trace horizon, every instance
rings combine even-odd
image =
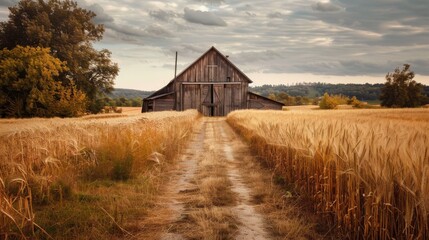
[[[296,82],[298,83],[287,84],[289,83],[284,84],[284,83],[277,84],[273,84],[269,83],[260,85],[252,86],[252,84],[249,84],[249,87],[252,88],[258,87],[262,87],[266,85],[270,85],[274,87],[279,86],[293,87],[294,86],[302,86],[309,85],[320,84],[343,85],[355,85],[353,84],[359,85],[363,85],[367,84],[374,85],[378,84],[383,85],[384,83],[385,82],[377,83],[337,83],[317,82]],[[130,88],[114,87],[114,90],[120,89],[125,90],[131,90],[147,92],[155,92],[160,89],[155,90],[135,89]],[[429,87],[429,84],[423,84],[422,82],[423,87]]]

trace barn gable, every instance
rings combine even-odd
[[[142,112],[152,111],[173,110],[182,111],[188,109],[196,109],[206,116],[225,116],[230,112],[237,109],[258,108],[255,101],[265,102],[261,108],[280,109],[284,104],[270,100],[258,95],[248,93],[248,84],[253,82],[225,56],[219,52],[216,48],[212,47],[182,72],[166,86],[145,99],[143,103]],[[252,106],[248,106],[250,102]]]

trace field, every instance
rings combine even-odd
[[[0,121],[0,239],[13,239],[31,237],[47,239],[91,239],[122,238],[130,234],[133,228],[153,204],[154,197],[162,184],[162,172],[170,164],[185,142],[192,129],[192,125],[200,115],[195,111],[139,114],[138,110],[126,109],[124,114],[96,115],[73,119],[4,119]]]
[[[142,113],[137,108],[124,108],[122,113],[91,115],[80,118],[58,119],[0,119],[0,239],[253,239],[429,239],[429,109],[361,109],[317,110],[313,107],[288,107],[286,111],[262,111],[250,110],[236,111],[223,118],[202,118],[197,111]]]
[[[377,110],[293,111],[282,112],[276,111],[239,111],[231,113],[227,120],[249,143],[255,153],[288,183],[293,183],[295,194],[307,196],[312,202],[312,208],[342,230],[349,239],[429,239],[429,113],[428,109],[404,110],[397,109],[393,110],[379,109]]]

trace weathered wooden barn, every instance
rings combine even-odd
[[[183,111],[189,109],[196,109],[206,116],[225,116],[232,111],[240,109],[282,109],[283,104],[270,99],[248,91],[248,85],[253,82],[225,56],[218,51],[215,47],[212,47],[187,68],[179,74],[164,87],[143,100],[142,112],[173,110]]]

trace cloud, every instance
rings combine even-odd
[[[428,69],[429,63],[429,59],[418,59],[414,60],[410,60],[403,63],[409,63],[411,66],[411,70],[415,72],[416,74],[425,75],[429,75],[429,67]],[[418,81],[419,81],[419,79],[415,79]],[[392,70],[393,72],[393,69]]]
[[[172,17],[176,17],[177,14],[172,11],[165,11],[161,9],[157,10],[153,10],[149,12],[149,15],[153,18],[157,20],[158,20],[165,22],[169,22]]]
[[[212,26],[227,26],[227,23],[219,17],[214,14],[215,13],[196,10],[188,9],[190,8],[185,8],[184,11],[184,19],[188,21],[188,22]]]
[[[121,40],[134,42],[137,41],[136,37],[155,37],[169,38],[173,37],[173,34],[159,25],[155,24],[152,24],[145,27],[144,28],[131,25],[127,26],[120,24],[116,23],[113,17],[106,13],[104,9],[101,5],[97,4],[87,5],[87,9],[93,11],[96,15],[95,19],[94,19],[97,24],[104,24],[106,28],[114,31],[118,33],[123,35],[127,35],[128,37],[121,36],[121,37],[116,36]],[[174,15],[174,13],[161,10],[152,11],[148,14],[158,19],[162,19],[168,21],[169,17]],[[84,1],[83,4],[87,4]]]
[[[336,12],[342,10],[342,8],[341,7],[330,2],[318,2],[314,4],[313,4],[312,8],[315,10],[322,12]]]
[[[164,54],[167,55],[174,55],[177,50],[180,59],[181,58],[185,58],[190,60],[191,61],[195,60],[195,57],[197,57],[206,51],[208,47],[206,46],[203,47],[196,44],[195,45],[189,44],[180,44],[182,45],[172,47],[164,50]]]
[[[172,38],[173,36],[173,34],[169,31],[165,29],[159,25],[153,24],[155,25],[151,25],[145,28],[144,31],[145,36],[154,37],[159,37]]]
[[[138,64],[133,57],[146,61],[146,65],[134,69],[146,68],[148,77],[153,75],[150,65],[161,66],[165,63],[174,63],[174,51],[179,51],[179,63],[184,64],[191,63],[213,45],[223,53],[230,55],[230,59],[245,72],[292,73],[300,73],[331,76],[354,75],[352,76],[371,75],[381,76],[381,82],[386,73],[405,63],[410,63],[417,75],[424,74],[429,75],[428,41],[429,37],[429,5],[426,0],[317,0],[307,1],[291,0],[287,1],[281,0],[264,1],[260,0],[185,0],[169,1],[153,0],[149,1],[109,0],[77,0],[80,6],[96,13],[95,23],[104,25],[106,30],[103,40],[93,44],[98,48],[109,48],[125,69],[133,64]],[[5,5],[12,6],[18,0],[0,0],[0,21],[5,21],[9,12]],[[118,78],[119,81],[128,81],[128,78],[140,83],[137,73],[129,73],[124,70]],[[166,70],[159,67],[152,71],[161,74]],[[134,49],[144,49],[142,54]],[[147,82],[148,87],[154,83]],[[170,74],[165,80],[170,80]],[[128,51],[123,48],[133,49]]]
[[[248,11],[253,10],[253,9],[252,5],[248,4],[243,4],[245,5],[238,5],[236,8],[237,11]]]
[[[358,76],[362,75],[371,76],[384,76],[388,72],[394,70],[395,67],[402,64],[400,62],[392,61],[391,60],[380,63],[378,63],[366,60],[367,61],[355,60],[341,60],[337,61],[315,62],[304,64],[298,64],[291,66],[291,71],[298,73],[307,73],[309,72],[313,74],[320,75],[347,76]]]
[[[210,4],[219,5],[225,2],[224,0],[196,0],[194,1],[206,3]]]
[[[13,6],[16,4],[17,4],[18,0],[0,0],[0,6],[8,7]]]
[[[90,10],[93,11],[96,15],[95,19],[94,19],[97,24],[103,24],[110,23],[114,22],[114,18],[107,14],[104,10],[102,6],[98,4],[93,4],[86,7]]]
[[[279,18],[281,19],[286,17],[291,13],[289,12],[285,12],[285,13],[277,11],[273,12],[271,12],[267,14],[267,17],[270,18]]]
[[[142,29],[134,27],[126,26],[121,26],[114,23],[112,23],[107,25],[106,25],[108,30],[109,29],[112,30],[116,32],[124,35],[128,35],[130,37],[140,37],[144,36],[144,33]],[[120,38],[123,39],[125,38]],[[125,39],[127,39],[126,37]]]

